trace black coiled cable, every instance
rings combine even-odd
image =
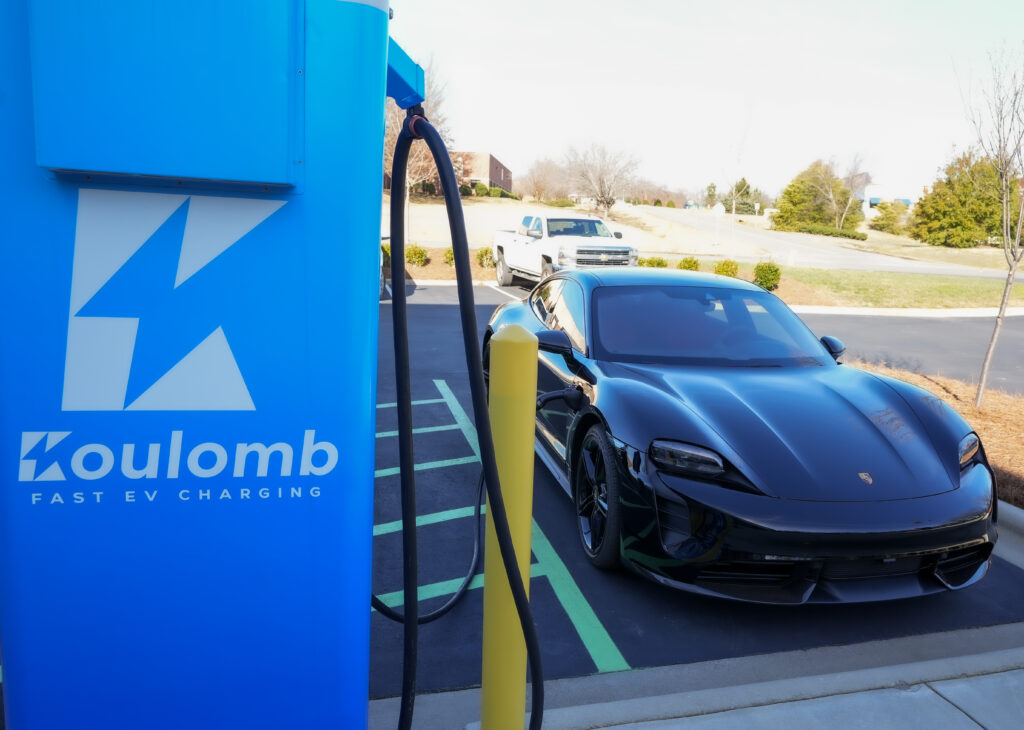
[[[525,587],[519,571],[500,487],[487,406],[481,354],[477,341],[477,325],[467,237],[458,186],[446,146],[436,129],[424,118],[422,108],[417,106],[409,110],[396,144],[393,160],[390,212],[393,338],[395,349],[401,479],[402,488],[404,629],[402,696],[398,729],[408,730],[411,726],[415,697],[418,630],[420,619],[418,614],[414,466],[412,442],[411,396],[404,269],[405,251],[404,204],[406,193],[406,171],[411,144],[415,138],[421,138],[427,143],[437,167],[446,204],[454,252],[462,331],[475,421],[490,513],[495,525],[498,545],[520,621],[526,646],[532,686],[530,730],[540,730],[543,718],[544,688],[539,644]]]

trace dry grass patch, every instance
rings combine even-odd
[[[990,462],[996,472],[998,497],[1024,509],[1024,397],[1011,395],[997,390],[986,390],[983,406],[979,409],[974,407],[976,385],[962,381],[938,376],[927,376],[903,370],[861,362],[852,362],[853,366],[869,371],[897,378],[921,387],[942,399],[957,411],[979,434]]]

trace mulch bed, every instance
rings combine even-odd
[[[416,266],[406,263],[406,278],[412,280],[456,280],[456,272],[455,267],[444,262],[445,248],[427,248],[428,260],[425,266]],[[495,271],[493,267],[481,267],[476,260],[476,250],[472,248],[469,252],[472,276],[473,280],[488,281],[495,281]]]

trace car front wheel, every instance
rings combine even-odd
[[[578,533],[585,553],[592,564],[603,569],[609,569],[617,566],[619,562],[620,513],[618,476],[615,470],[614,448],[602,425],[594,425],[587,432],[581,445],[574,474],[574,501],[576,509]]]
[[[510,286],[513,282],[513,276],[511,271],[505,260],[503,253],[499,251],[496,257],[496,279],[499,286]]]

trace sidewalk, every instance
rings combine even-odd
[[[964,657],[931,661],[813,677],[777,681],[636,700],[559,709],[545,714],[544,727],[553,730],[579,730],[597,728],[660,730],[699,728],[705,730],[764,728],[798,729],[803,728],[959,728],[1018,729],[1024,721],[1024,649],[1014,649]],[[620,723],[621,717],[669,718]]]

